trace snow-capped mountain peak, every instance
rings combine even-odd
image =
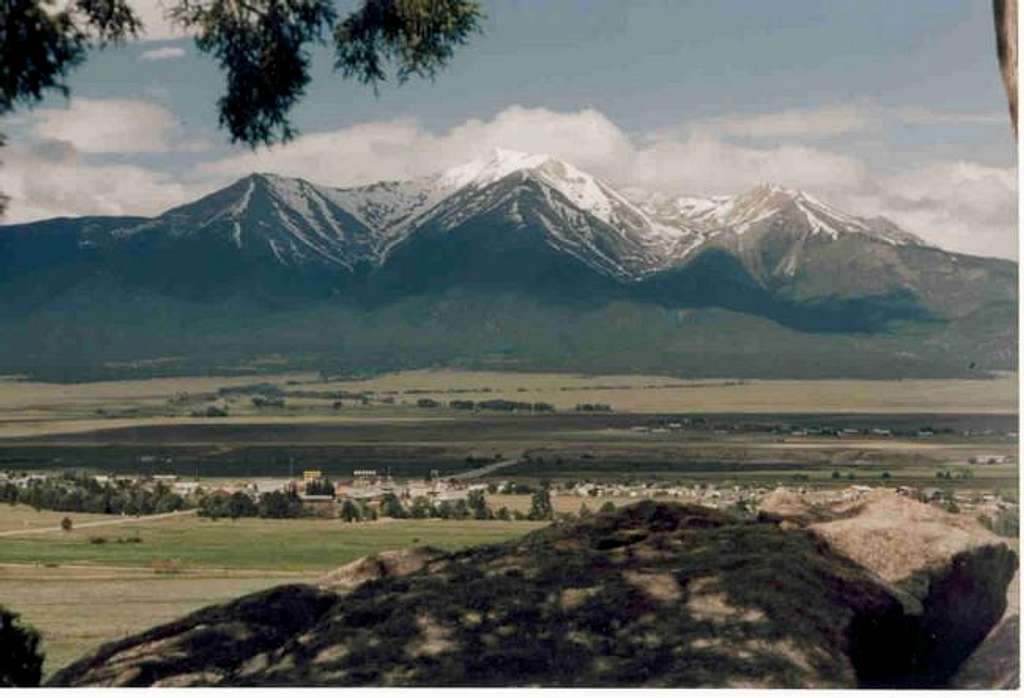
[[[859,234],[894,245],[924,244],[888,220],[851,216],[805,192],[766,182],[734,196],[675,196],[631,190],[623,192],[571,164],[550,155],[496,149],[479,158],[432,176],[339,189],[268,173],[254,173],[195,202],[168,211],[157,219],[115,231],[115,236],[127,237],[158,228],[175,237],[216,236],[247,254],[262,250],[288,266],[315,262],[352,269],[363,262],[378,267],[405,240],[428,227],[450,232],[473,218],[494,212],[513,227],[538,226],[547,231],[548,244],[614,276],[633,280],[677,266],[711,246],[748,249],[764,234],[783,235],[797,244],[804,239],[837,239],[844,234]]]
[[[486,155],[447,170],[440,175],[439,181],[453,190],[469,186],[480,188],[496,182],[517,171],[530,170],[539,167],[553,158],[544,154],[532,154],[499,148],[495,148]]]

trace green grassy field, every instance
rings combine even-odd
[[[61,564],[143,567],[160,566],[165,561],[175,561],[176,569],[212,568],[309,572],[334,568],[359,557],[383,550],[428,545],[449,549],[500,541],[525,533],[537,525],[525,522],[482,522],[416,521],[388,521],[348,524],[336,519],[267,520],[263,519],[213,520],[189,516],[154,522],[104,528],[100,527],[66,533],[42,534],[7,537],[0,542],[0,564]],[[141,543],[120,543],[116,541],[135,536],[142,538]],[[105,543],[90,542],[99,537],[106,539]]]
[[[529,522],[391,521],[357,524],[322,519],[278,520],[249,519],[212,521],[191,516],[125,525],[100,526],[68,533],[23,534],[0,539],[0,603],[16,611],[42,633],[47,657],[44,671],[48,674],[103,643],[166,622],[202,607],[272,586],[299,581],[312,582],[325,572],[367,554],[419,545],[450,549],[502,541],[527,533],[540,525]],[[37,513],[26,506],[0,507],[2,530],[17,530],[25,520],[49,526],[54,512]],[[138,543],[116,542],[137,536],[143,540]],[[90,542],[101,536],[106,543]]]
[[[59,526],[66,514],[61,512],[41,510],[37,511],[28,506],[0,504],[0,532],[13,531],[21,529],[50,528]],[[71,514],[74,521],[81,523],[114,520],[119,520],[121,516],[110,516],[102,514],[76,513]],[[2,543],[0,543],[0,550],[2,550]]]

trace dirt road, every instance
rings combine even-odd
[[[73,530],[88,528],[144,523],[173,517],[195,515],[196,509],[192,509],[140,517],[126,516],[120,518],[74,524]],[[60,526],[54,527],[34,528],[0,531],[0,537],[11,537],[32,534],[62,532]],[[73,516],[74,512],[69,512],[68,516]]]

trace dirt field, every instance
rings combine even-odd
[[[743,381],[711,380],[689,381],[660,376],[626,375],[597,376],[445,371],[412,371],[385,375],[368,381],[314,383],[303,387],[313,390],[427,391],[426,397],[446,397],[451,390],[488,392],[455,395],[474,400],[502,398],[514,400],[550,402],[559,408],[569,409],[580,402],[605,403],[622,412],[954,412],[1015,413],[1017,409],[1017,378],[1009,375],[989,380],[909,380],[887,381],[853,380],[747,380]]]
[[[316,575],[273,572],[194,572],[162,576],[147,568],[120,568],[20,565],[0,564],[0,603],[20,613],[25,620],[41,632],[46,659],[43,672],[48,675],[87,652],[106,642],[167,622],[205,606],[221,602],[274,585],[306,581]]]
[[[837,380],[807,381],[689,381],[657,376],[594,376],[443,371],[416,371],[385,375],[371,380],[319,382],[313,374],[288,374],[253,377],[208,377],[72,384],[57,384],[0,380],[0,438],[76,432],[130,425],[160,425],[195,422],[188,412],[203,405],[202,396],[215,397],[218,389],[269,382],[283,389],[320,393],[373,391],[374,400],[387,396],[395,405],[349,403],[341,413],[334,410],[332,398],[294,397],[282,411],[259,412],[244,395],[232,397],[229,421],[258,424],[308,420],[338,422],[366,419],[431,419],[446,416],[416,408],[415,403],[423,397],[446,403],[452,399],[486,400],[495,399],[550,403],[563,412],[583,403],[606,403],[619,413],[908,413],[935,413],[1015,414],[1018,408],[1016,376],[1007,375],[989,380],[922,380],[888,381]],[[201,401],[184,407],[170,404],[173,397],[186,393]]]

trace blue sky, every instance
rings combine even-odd
[[[215,63],[197,52],[188,37],[174,38],[161,20],[157,0],[136,0],[151,30],[149,39],[97,53],[71,77],[72,100],[52,96],[35,110],[18,113],[3,126],[12,139],[0,175],[0,186],[14,195],[9,219],[24,220],[61,214],[153,213],[217,187],[253,169],[270,170],[338,186],[429,173],[498,146],[554,153],[617,184],[676,193],[730,193],[767,179],[808,190],[857,213],[887,215],[909,229],[944,246],[984,254],[1017,256],[1015,151],[996,63],[990,3],[977,0],[717,1],[487,0],[485,32],[457,54],[454,64],[435,81],[382,86],[380,94],[332,74],[329,49],[314,51],[314,81],[293,119],[303,135],[291,145],[257,153],[227,145],[226,133],[217,129],[215,103],[223,84]]]

